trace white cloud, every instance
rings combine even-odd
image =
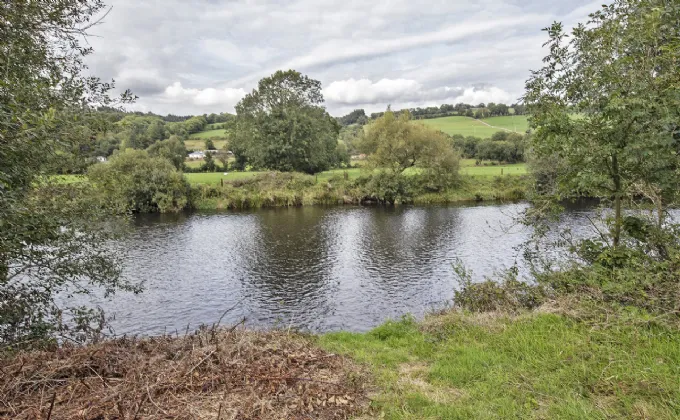
[[[446,86],[427,88],[415,80],[405,79],[382,79],[376,82],[366,79],[350,79],[331,82],[323,92],[326,100],[333,108],[347,109],[361,107],[374,111],[383,110],[386,104],[391,104],[394,109],[433,106],[445,103],[455,104],[460,102],[475,104],[491,102],[508,104],[516,102],[516,96],[499,87],[491,86],[450,87]]]
[[[175,82],[171,85],[166,87],[162,95],[157,98],[158,102],[164,105],[176,105],[182,109],[198,109],[204,112],[233,112],[235,105],[247,94],[244,89],[225,88],[221,89],[209,88],[202,89],[192,88],[186,88],[182,86],[181,82]]]
[[[365,79],[356,80],[351,78],[347,80],[334,81],[323,91],[325,99],[330,102],[341,104],[372,104],[382,102],[390,101],[407,97],[410,98],[419,94],[422,88],[421,84],[414,80],[400,79],[393,80],[387,79],[382,79],[374,83],[371,80]]]
[[[516,102],[516,98],[515,98],[507,92],[497,87],[490,87],[486,88],[466,88],[463,93],[455,98],[456,103],[460,102],[475,105],[481,103],[489,103],[489,102],[510,104]]]

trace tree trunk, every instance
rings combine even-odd
[[[618,247],[620,243],[622,224],[622,192],[621,181],[617,156],[615,153],[612,157],[612,178],[614,185],[614,206],[615,216],[614,225],[612,230],[613,244],[614,248]]]

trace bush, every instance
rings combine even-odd
[[[186,208],[189,204],[190,187],[188,182],[169,160],[158,157],[151,157],[144,151],[128,149],[114,155],[108,162],[95,165],[89,168],[88,176],[99,192],[117,206],[119,212],[135,212],[139,213],[154,212],[176,212]]]
[[[469,274],[465,272],[461,275],[461,269],[457,268],[462,285],[461,289],[454,292],[454,302],[459,307],[474,312],[506,311],[511,312],[535,309],[544,303],[550,295],[549,289],[540,284],[531,284],[518,280],[516,268],[508,270],[500,281],[486,280],[479,283],[473,283]]]

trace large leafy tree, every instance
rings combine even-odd
[[[369,155],[369,161],[374,168],[386,169],[399,174],[412,167],[417,167],[422,171],[440,176],[456,176],[459,168],[459,153],[455,151],[448,137],[443,133],[421,124],[410,121],[410,115],[408,111],[402,113],[398,116],[389,110],[385,114],[367,126],[359,141],[359,149]]]
[[[53,185],[41,188],[55,160],[62,159],[64,153],[92,139],[107,124],[94,113],[95,106],[114,105],[108,94],[113,85],[83,75],[84,59],[92,50],[82,42],[87,29],[98,22],[94,19],[105,10],[100,0],[61,0],[47,1],[10,0],[0,3],[0,345],[29,344],[46,337],[87,338],[92,313],[80,307],[69,308],[69,297],[76,293],[88,293],[97,286],[108,292],[132,287],[121,279],[119,265],[102,251],[110,231],[96,228],[106,204],[84,200],[92,193],[83,185]],[[131,100],[131,94],[125,93],[120,100]]]
[[[554,162],[559,171],[549,175],[554,181],[552,192],[557,199],[580,191],[612,202],[614,213],[610,221],[609,241],[614,248],[621,244],[624,222],[623,207],[627,199],[636,196],[648,196],[658,207],[658,227],[663,225],[664,208],[675,199],[679,188],[680,148],[680,9],[678,2],[662,0],[617,0],[590,16],[589,22],[576,26],[569,37],[559,22],[547,28],[549,55],[544,59],[545,67],[534,72],[526,85],[525,102],[532,117],[531,124],[535,131],[531,143],[533,157],[539,161]]]
[[[237,165],[249,164],[255,167],[286,171],[297,171],[313,173],[328,169],[334,160],[339,130],[339,124],[324,109],[320,83],[293,70],[278,71],[271,76],[260,80],[258,87],[240,101],[236,108],[237,115],[230,146],[235,155]]]

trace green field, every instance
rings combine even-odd
[[[527,116],[515,116],[493,117],[481,120],[460,116],[447,117],[431,119],[417,120],[421,123],[450,135],[456,135],[473,136],[483,138],[489,138],[495,133],[499,131],[508,130],[523,133],[528,129]]]
[[[215,173],[186,173],[185,176],[191,184],[199,184],[214,185],[219,184],[221,179],[225,181],[230,181],[250,178],[265,172],[252,171],[248,172],[230,172],[226,176],[223,172]]]
[[[497,165],[493,165],[489,164],[477,166],[474,159],[463,159],[461,162],[460,174],[472,176],[490,176],[513,175],[522,175],[527,174],[527,168],[525,163]]]
[[[484,138],[490,137],[499,130],[485,125],[476,119],[460,116],[450,116],[452,117],[447,117],[432,119],[418,120],[418,122],[430,127],[441,131],[450,135],[458,134],[466,136],[474,136]]]
[[[476,166],[474,159],[462,159],[461,164],[460,174],[478,177],[489,177],[505,175],[523,175],[527,173],[527,169],[525,164],[500,165],[490,165]],[[185,175],[191,184],[209,184],[214,185],[219,184],[222,178],[226,181],[250,177],[267,172],[261,171],[237,172],[228,171],[226,177],[223,172],[213,173],[186,173]],[[361,168],[350,168],[348,169],[335,169],[319,173],[316,176],[319,181],[326,181],[336,176],[342,178],[347,171],[349,179],[355,179],[361,175]],[[198,167],[203,164],[203,161],[193,161],[186,164],[191,167]],[[410,168],[405,172],[406,174],[418,172],[416,168]]]
[[[492,117],[481,120],[492,126],[509,130],[521,133],[525,133],[529,129],[528,116],[524,115],[517,116],[510,116]]]
[[[218,129],[214,130],[207,130],[192,134],[188,137],[191,139],[197,139],[220,138],[226,138],[226,130],[222,129]]]
[[[189,139],[184,141],[186,150],[205,150],[205,139]],[[214,146],[218,149],[222,149],[227,142],[227,140],[214,140],[213,142]]]

